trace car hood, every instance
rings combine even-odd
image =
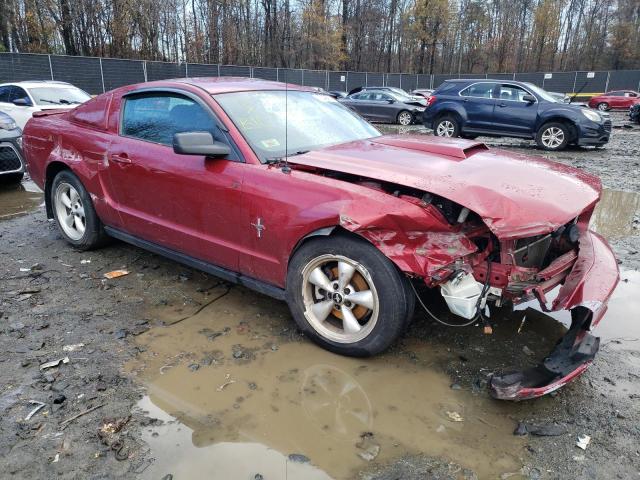
[[[599,178],[577,169],[543,159],[499,150],[490,150],[482,143],[465,140],[425,136],[390,135],[337,145],[289,158],[291,163],[351,174],[414,188],[449,199],[477,213],[496,236],[503,239],[523,237],[550,232],[565,224],[596,203],[602,190]]]

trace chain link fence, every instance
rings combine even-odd
[[[173,78],[212,76],[240,76],[287,82],[308,86],[320,87],[330,91],[349,91],[358,87],[393,86],[409,91],[419,88],[435,88],[447,79],[460,78],[485,78],[531,82],[549,91],[590,96],[607,91],[621,89],[640,90],[640,70],[554,72],[445,75],[358,72],[276,68],[210,64],[178,63],[60,55],[0,53],[0,83],[30,80],[57,80],[71,83],[92,94],[97,94],[128,84]]]

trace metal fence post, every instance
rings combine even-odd
[[[575,94],[576,90],[577,80],[577,72],[578,74],[577,70],[574,75],[574,80],[572,93]]]
[[[48,55],[48,60],[50,71],[51,80],[54,80],[54,75],[52,66],[51,55]]]
[[[303,86],[305,85],[304,80],[304,69],[301,69],[301,82]]]
[[[100,69],[101,81],[102,85],[103,93],[106,92],[105,86],[103,68],[102,63],[102,59],[100,56],[99,61]]]
[[[276,81],[280,81],[279,74],[279,68],[276,68]]]
[[[185,62],[185,78],[189,78],[188,71],[188,62]]]
[[[605,85],[605,92],[609,91],[608,90],[609,83],[610,81],[610,77],[611,71],[608,71],[607,74],[607,79]]]
[[[220,77],[220,65],[218,62],[217,67],[217,76]]]
[[[143,67],[144,81],[147,82],[147,63],[146,61],[143,61],[142,65]]]

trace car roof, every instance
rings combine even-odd
[[[48,86],[57,87],[55,86],[64,87],[69,87],[74,85],[67,82],[58,81],[50,80],[27,80],[29,81],[9,82],[0,84],[0,86],[14,85],[19,86],[25,88],[35,88],[44,86]]]
[[[274,90],[291,90],[316,92],[316,87],[306,87],[295,84],[265,80],[256,78],[236,77],[191,77],[189,78],[184,78],[140,84],[142,86],[150,86],[155,87],[170,86],[169,84],[175,82],[189,84],[205,90],[212,95],[225,93],[249,91]]]

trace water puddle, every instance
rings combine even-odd
[[[640,194],[634,192],[630,192],[604,189],[602,193],[601,199],[597,206],[591,219],[590,228],[602,235],[609,240],[620,238],[634,234],[633,222],[635,217],[640,217]]]
[[[0,221],[26,214],[33,210],[42,203],[43,199],[42,191],[38,188],[36,184],[31,181],[25,181],[17,185],[7,185],[0,183]]]
[[[450,387],[451,380],[434,365],[447,356],[447,348],[408,338],[403,348],[412,355],[390,353],[366,360],[337,356],[291,334],[292,323],[285,305],[238,288],[234,290],[193,317],[170,326],[154,328],[137,339],[144,352],[126,368],[147,386],[148,396],[138,405],[152,416],[171,421],[144,434],[156,460],[145,472],[146,478],[161,478],[169,472],[176,478],[253,478],[258,473],[269,479],[300,479],[351,478],[369,465],[366,457],[382,463],[411,452],[441,457],[474,470],[483,479],[519,470],[522,440],[512,436],[515,421],[507,417],[510,405]],[[182,318],[185,312],[176,312],[175,318]]]

